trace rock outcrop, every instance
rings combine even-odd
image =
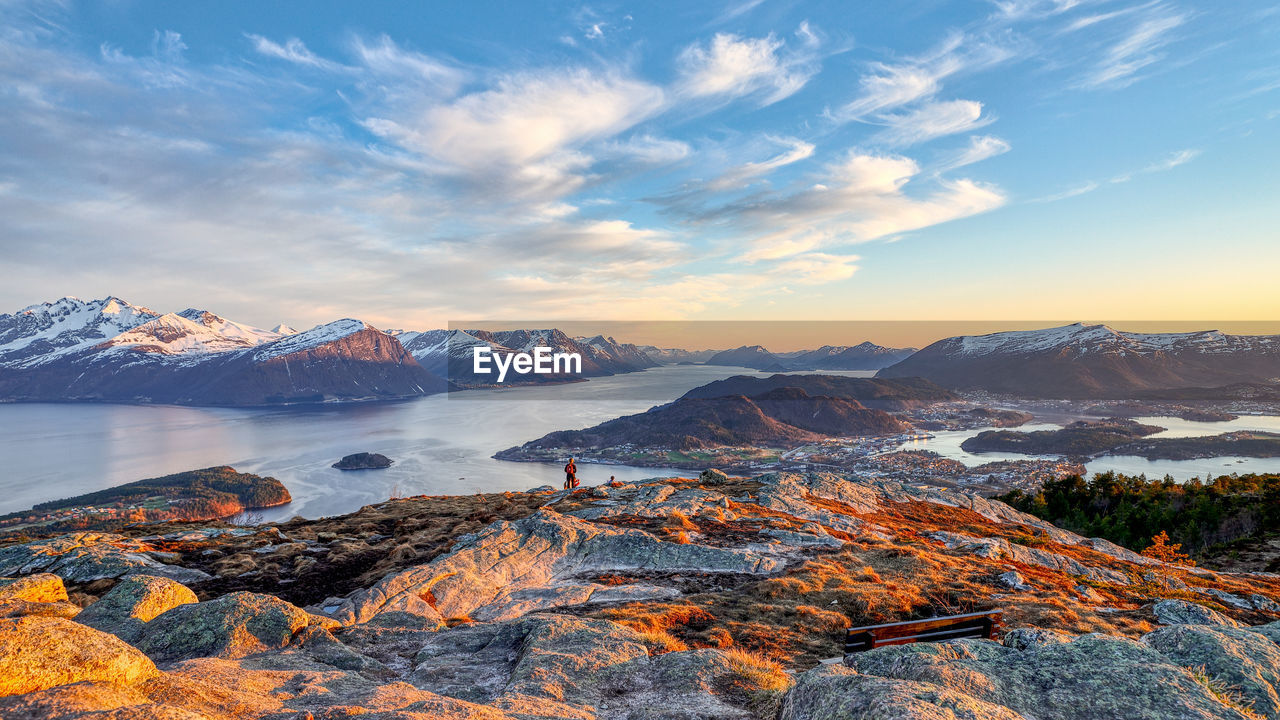
[[[278,528],[185,528],[158,536],[79,534],[0,547],[0,559],[16,578],[0,579],[0,718],[194,720],[198,718],[444,720],[819,720],[852,717],[889,720],[1093,720],[1097,718],[1280,720],[1280,616],[1269,609],[1280,595],[1280,578],[1172,566],[1038,522],[1000,503],[959,493],[818,474],[775,473],[754,478],[659,479],[574,491],[392,501],[343,520],[293,521]],[[1001,642],[970,640],[887,647],[852,656],[845,667],[817,663],[838,653],[844,627],[997,604],[1012,627]],[[338,577],[347,563],[368,574],[344,596],[320,600],[331,587],[299,588],[287,569],[324,563],[320,577]],[[266,592],[311,594],[296,605]],[[192,571],[190,588],[173,578]],[[214,569],[216,578],[183,565]]]
[[[154,618],[176,607],[199,602],[196,596],[188,587],[167,578],[134,574],[122,580],[100,599],[78,615],[77,621],[99,630],[113,634],[133,643],[141,636],[145,624]]]
[[[62,618],[32,616],[13,619],[0,619],[0,696],[28,693],[77,682],[88,681],[130,685],[155,676],[158,672],[153,662],[144,654],[115,637]]]
[[[297,632],[313,622],[306,612],[288,603],[271,596],[237,592],[201,603],[181,604],[157,616],[145,625],[138,646],[157,662],[168,662],[199,657],[236,658],[286,646]]]
[[[170,578],[179,582],[191,582],[209,578],[208,574],[201,571],[162,563],[145,553],[153,548],[140,541],[109,533],[77,533],[44,540],[38,540],[0,548],[0,576],[17,576],[40,572],[54,574],[66,581],[83,583],[141,573]]]
[[[478,620],[500,620],[551,607],[585,602],[597,593],[617,592],[608,587],[563,581],[585,571],[666,570],[764,574],[781,569],[782,561],[753,552],[660,541],[648,533],[596,524],[543,509],[525,520],[497,523],[475,536],[462,539],[451,553],[420,567],[389,575],[371,587],[333,604],[325,603],[311,610],[349,624],[364,622],[385,610],[403,611],[439,619],[467,617]]]

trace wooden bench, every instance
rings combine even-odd
[[[897,622],[871,626],[851,628],[846,631],[844,650],[845,655],[866,651],[879,647],[920,642],[937,642],[956,639],[998,639],[1002,628],[1002,612],[997,610],[911,621]]]

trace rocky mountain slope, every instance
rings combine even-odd
[[[920,408],[933,403],[954,401],[959,399],[958,395],[931,382],[920,378],[883,379],[879,378],[856,378],[828,375],[791,375],[778,374],[767,377],[739,375],[705,384],[687,392],[681,398],[709,398],[733,395],[756,396],[782,387],[797,387],[810,394],[853,400],[869,408],[898,412]]]
[[[947,338],[930,345],[901,362],[881,370],[876,377],[925,377],[946,387],[1056,398],[1127,398],[1145,392],[1175,388],[1216,387],[1239,383],[1270,382],[1280,378],[1280,336],[1253,336],[1229,335],[1216,331],[1158,334],[1120,332],[1103,325],[1076,324],[1055,328]]]
[[[980,496],[818,474],[731,478],[710,470],[696,480],[657,480],[567,491],[392,500],[344,517],[255,528],[138,526],[121,535],[88,534],[40,538],[0,547],[0,624],[0,714],[7,718],[338,718],[355,714],[385,719],[684,718],[1083,720],[1096,718],[1217,719],[1280,718],[1280,578],[1267,574],[1221,573],[1166,564],[1096,539],[1082,538]],[[1010,629],[1000,642],[969,640],[887,647],[852,657],[848,666],[817,663],[838,654],[843,627],[999,606]]]
[[[282,326],[273,332],[230,321],[207,311],[193,309],[161,315],[114,298],[87,302],[66,298],[0,317],[0,399],[11,401],[84,401],[157,403],[195,405],[251,405],[406,397],[444,391],[448,383],[421,367],[392,337],[361,321],[345,319],[298,333]]]
[[[636,414],[617,418],[587,429],[553,432],[518,449],[525,451],[547,448],[569,448],[577,451],[630,444],[639,447],[663,447],[683,450],[723,446],[751,446],[790,447],[830,436],[885,435],[904,432],[909,426],[883,411],[866,408],[855,400],[810,395],[800,388],[782,387],[751,397],[732,395],[708,398],[686,398]]]

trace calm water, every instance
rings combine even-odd
[[[1131,475],[1145,474],[1148,478],[1160,478],[1167,474],[1179,480],[1187,480],[1193,477],[1205,478],[1234,473],[1280,473],[1280,458],[1254,458],[1224,457],[1194,460],[1150,460],[1135,456],[1109,456],[1086,464],[1088,474],[1110,471]],[[1280,416],[1242,416],[1236,420],[1223,422],[1193,422],[1174,417],[1135,417],[1138,422],[1168,428],[1150,437],[1189,437],[1213,435],[1240,430],[1280,432]],[[930,450],[972,466],[995,461],[1026,459],[1032,456],[1009,453],[970,453],[959,448],[962,442],[984,430],[937,431],[934,438],[904,443],[899,449],[921,449]],[[1014,430],[1020,431],[1053,430],[1063,425],[1052,423],[1029,423]]]
[[[526,489],[547,483],[559,487],[564,478],[559,466],[492,460],[492,453],[560,429],[579,429],[670,401],[694,387],[728,376],[755,372],[742,367],[672,366],[567,385],[464,392],[400,402],[279,410],[213,409],[118,405],[0,404],[0,513],[30,508],[36,502],[66,497],[143,478],[219,464],[279,478],[295,497],[292,504],[265,513],[270,520],[297,515],[312,517],[344,513],[397,494],[455,494]],[[673,474],[659,469],[583,464],[578,475],[586,485],[606,482],[611,474],[624,481]],[[391,468],[379,471],[342,472],[328,467],[343,455],[359,451],[380,452],[396,461]]]
[[[220,464],[280,478],[292,492],[294,503],[266,513],[268,521],[296,515],[311,517],[345,513],[396,494],[451,494],[525,489],[546,484],[558,487],[564,478],[558,466],[492,460],[492,453],[560,429],[582,428],[668,402],[692,388],[717,379],[755,372],[741,367],[671,366],[568,385],[465,392],[394,403],[260,410],[187,408],[125,405],[0,404],[0,513],[26,509],[38,502],[66,497],[147,477]],[[1238,471],[1280,472],[1280,460],[1221,458],[1193,461],[1149,461],[1139,458],[1107,458],[1088,465],[1091,472],[1112,469],[1128,473],[1185,478]],[[1246,417],[1226,423],[1192,423],[1174,418],[1139,418],[1171,429],[1167,434],[1200,435],[1243,429],[1280,431],[1280,417]],[[964,453],[959,444],[978,431],[938,432],[936,438],[904,446],[929,449],[971,465],[1024,456]],[[605,483],[612,474],[625,481],[674,474],[660,469],[582,464],[579,472],[585,484]],[[381,452],[397,461],[389,470],[342,472],[328,467],[343,455],[359,451]],[[1024,426],[1029,430],[1059,427],[1045,423]],[[864,372],[833,373],[866,377]]]

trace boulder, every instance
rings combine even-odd
[[[77,621],[99,630],[111,633],[130,642],[136,641],[140,636],[145,623],[177,606],[199,602],[196,595],[186,586],[167,578],[143,575],[132,575],[121,580],[99,600],[88,607],[77,617]]]
[[[780,720],[846,720],[853,717],[862,720],[1027,720],[1024,716],[1012,710],[930,683],[890,679],[864,675],[842,666],[822,666],[799,676],[795,687],[784,699]]]
[[[39,573],[25,577],[11,578],[0,578],[0,602],[9,601],[24,601],[36,603],[49,603],[69,600],[63,581],[59,576],[49,573]]]
[[[145,625],[137,646],[158,662],[169,662],[199,657],[237,658],[287,646],[298,631],[310,624],[309,614],[287,602],[271,596],[245,592],[237,592],[204,602],[180,605],[157,616]]]
[[[40,616],[70,618],[75,618],[81,611],[81,607],[69,602],[35,602],[20,600],[0,600],[0,618],[12,618],[34,616]]]
[[[721,485],[729,482],[729,476],[724,472],[718,469],[710,468],[702,471],[698,478],[699,482],[704,485]]]
[[[1011,570],[998,576],[997,581],[1002,585],[1013,590],[1020,591],[1029,591],[1034,589],[1017,571]]]
[[[158,672],[153,662],[145,655],[112,635],[100,632],[66,619],[50,617],[25,617],[14,619],[0,619],[0,696],[28,693],[76,682],[97,681],[129,686],[156,676]]]
[[[1280,718],[1280,646],[1262,634],[1243,629],[1209,625],[1176,625],[1157,630],[1144,636],[1142,641],[1175,663],[1197,672],[1228,689],[1242,706],[1251,706],[1256,713],[1267,718]]]
[[[1237,628],[1242,627],[1241,623],[1210,608],[1183,600],[1171,599],[1166,599],[1155,603],[1151,608],[1158,622],[1163,625],[1208,625]]]
[[[1028,627],[1014,629],[1007,632],[1002,639],[1002,644],[1006,647],[1023,650],[1070,642],[1073,637],[1066,633],[1049,629]]]
[[[556,615],[536,614],[508,622],[469,625],[438,632],[426,642],[416,657],[412,681],[417,687],[474,702],[490,703],[503,694],[549,698],[579,704],[590,702],[600,694],[601,669],[649,655],[647,649],[636,632],[615,623]]]
[[[1068,642],[1045,644],[1022,651],[985,641],[956,641],[938,644],[927,643],[883,648],[853,656],[851,663],[859,673],[890,679],[928,683],[937,693],[944,689],[1039,720],[1096,720],[1100,718],[1142,718],[1146,720],[1243,720],[1242,715],[1180,664],[1147,643],[1120,637],[1093,634],[1080,636]],[[828,702],[841,702],[838,691]],[[954,703],[956,699],[948,695],[945,703]],[[905,717],[933,717],[924,713]]]
[[[51,573],[67,581],[82,583],[140,573],[168,577],[180,582],[193,582],[210,578],[208,574],[198,570],[160,563],[147,554],[151,549],[145,542],[113,534],[86,532],[27,542],[0,548],[0,576],[28,575],[34,573]]]
[[[209,716],[170,705],[159,705],[151,702],[145,695],[134,688],[99,682],[80,682],[28,694],[0,698],[0,716],[8,720],[82,720],[87,717],[96,720],[209,720]]]

